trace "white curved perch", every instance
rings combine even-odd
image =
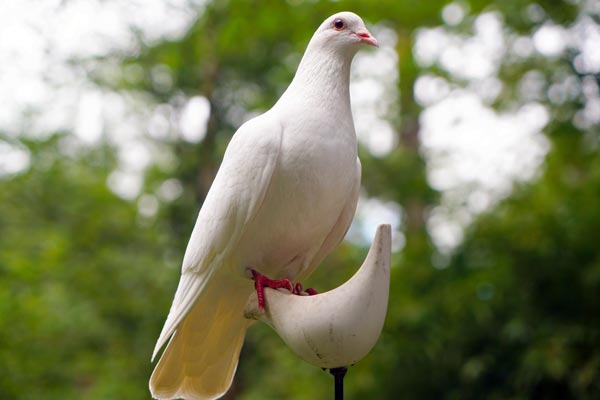
[[[269,288],[265,289],[266,306],[264,311],[259,311],[255,292],[249,299],[245,311],[245,317],[260,320],[270,325],[296,354],[307,362],[322,368],[334,368],[351,365],[363,358],[374,346],[380,336],[387,310],[390,274],[391,234],[390,225],[379,225],[369,252],[360,269],[344,284],[330,291],[312,296],[299,296]]]

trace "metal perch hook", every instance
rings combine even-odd
[[[256,292],[250,296],[245,309],[246,318],[260,320],[273,328],[294,353],[307,362],[324,369],[336,369],[354,364],[368,354],[378,340],[382,330],[387,310],[390,277],[391,231],[390,225],[379,225],[369,252],[360,269],[346,282],[333,290],[312,296],[299,296],[273,289],[265,289],[266,306],[263,312],[259,310]]]

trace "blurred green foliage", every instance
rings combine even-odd
[[[439,195],[428,183],[418,141],[420,107],[414,100],[413,83],[424,71],[445,75],[443,70],[418,66],[411,52],[416,28],[442,25],[441,10],[448,2],[383,1],[295,2],[230,0],[209,3],[185,37],[144,47],[136,58],[113,56],[124,71],[133,66],[143,71],[139,80],[107,79],[101,67],[114,59],[97,60],[86,67],[91,80],[116,91],[145,93],[160,104],[180,95],[203,95],[210,100],[211,112],[207,135],[199,145],[176,140],[165,143],[178,156],[175,170],[148,169],[142,191],[153,194],[166,179],[176,178],[183,184],[183,195],[171,202],[162,202],[156,217],[141,215],[136,202],[123,200],[111,192],[105,183],[116,165],[114,149],[107,145],[87,148],[67,156],[60,150],[70,133],[57,133],[46,140],[20,140],[32,153],[29,170],[0,182],[0,399],[150,398],[146,385],[152,368],[149,358],[177,285],[179,264],[198,209],[236,125],[228,115],[235,106],[265,111],[291,79],[304,46],[323,18],[341,9],[355,10],[369,23],[381,23],[397,32],[400,76],[398,110],[393,119],[400,143],[390,154],[377,158],[361,148],[364,187],[370,195],[399,203],[405,210],[406,247],[394,257],[388,318],[379,344],[368,357],[349,370],[346,381],[348,399],[444,398],[453,399],[594,399],[600,391],[600,164],[598,127],[578,128],[569,121],[584,105],[580,96],[558,104],[543,98],[552,120],[545,130],[552,147],[539,178],[516,187],[511,196],[470,224],[462,244],[450,257],[436,252],[425,226],[428,211],[438,203]],[[250,329],[229,399],[308,399],[332,397],[331,376],[298,360],[268,328],[257,324]],[[467,21],[490,9],[501,14],[508,30],[529,36],[547,20],[567,27],[580,13],[576,2],[538,1],[545,18],[534,22],[525,17],[530,0],[462,1],[469,9]],[[561,57],[550,59],[535,54],[517,63],[506,60],[499,70],[504,90],[494,107],[505,110],[518,102],[517,82],[527,70],[539,70],[549,86],[556,71],[567,71],[577,79],[599,79],[573,70],[573,53]],[[344,242],[309,282],[323,291],[350,276],[367,251]],[[166,65],[174,84],[165,88],[153,83],[153,68]],[[469,35],[468,23],[446,28]],[[432,267],[443,257],[444,269]]]
[[[164,287],[170,283],[164,269],[166,234],[162,229],[145,229],[138,219],[136,205],[120,199],[107,188],[106,179],[113,162],[110,148],[91,149],[71,158],[61,156],[59,148],[64,136],[58,135],[45,142],[26,142],[34,156],[28,171],[9,180],[2,180],[0,230],[0,344],[0,397],[29,399],[88,398],[143,398],[147,394],[143,383],[150,372],[148,349],[152,347],[153,338],[149,334],[162,322],[161,311],[168,306],[168,299],[161,295]]]

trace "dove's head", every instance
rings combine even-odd
[[[324,102],[324,93],[328,93],[331,98],[340,98],[339,95],[344,95],[341,99],[349,105],[349,93],[350,65],[355,54],[363,44],[378,47],[377,40],[372,36],[359,16],[351,12],[340,12],[329,17],[321,24],[312,37],[303,56],[295,76],[290,86],[280,100],[281,104],[285,103],[286,99],[290,98],[292,102],[296,102],[299,97],[319,97],[319,102]]]
[[[322,46],[335,48],[342,51],[347,51],[353,53],[357,51],[361,44],[365,44],[378,47],[377,41],[367,29],[362,19],[357,15],[351,12],[341,12],[333,15],[326,19],[316,31],[312,39],[320,42]]]

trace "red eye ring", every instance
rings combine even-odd
[[[344,20],[340,18],[338,18],[333,21],[332,25],[335,30],[340,31],[346,28],[346,24]]]

